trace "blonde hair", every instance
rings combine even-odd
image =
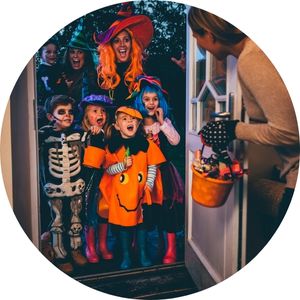
[[[224,44],[228,45],[229,44],[235,44],[247,37],[246,35],[230,23],[219,17],[213,14],[199,8],[191,7],[188,14],[188,22],[193,32],[195,32],[202,36],[209,30],[215,37],[218,40]]]
[[[105,44],[100,44],[98,48],[99,54],[100,64],[97,69],[98,77],[98,82],[101,88],[106,90],[115,89],[119,84],[121,80],[120,76],[117,72],[116,57],[113,49],[110,43]],[[135,78],[139,75],[143,74],[142,57],[142,50],[130,31],[126,29],[130,36],[132,45],[131,50],[131,62],[125,73],[124,82],[126,86],[127,86],[130,94],[133,90],[133,82]]]

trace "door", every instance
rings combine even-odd
[[[241,119],[241,113],[242,109],[239,88],[237,83],[236,66],[236,61],[234,57],[230,56],[223,61],[218,61],[209,53],[198,49],[191,31],[188,26],[187,31],[187,68],[186,121],[186,195],[187,193],[185,258],[186,266],[199,288],[206,288],[225,279],[233,274],[245,264],[244,259],[245,246],[243,237],[245,233],[245,212],[243,202],[247,198],[243,197],[242,180],[235,183],[225,204],[217,208],[209,208],[202,206],[194,201],[191,196],[192,174],[191,167],[195,150],[202,148],[198,132],[208,121],[213,120],[211,113],[230,112],[231,119]],[[234,144],[231,150],[236,158],[241,159],[242,151]],[[211,148],[205,147],[203,155],[207,158],[212,153]]]

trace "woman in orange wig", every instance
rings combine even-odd
[[[117,14],[123,18],[114,22],[107,31],[101,33],[95,34],[94,39],[99,44],[98,48],[100,59],[100,64],[97,69],[98,73],[98,82],[104,93],[110,97],[118,107],[124,105],[129,106],[133,105],[132,100],[126,99],[133,90],[133,82],[137,75],[144,74],[142,65],[143,57],[142,55],[144,50],[151,42],[153,35],[153,26],[151,21],[146,15],[137,15],[131,16],[131,10],[127,10],[124,14],[124,8]]]

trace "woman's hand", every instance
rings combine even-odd
[[[171,57],[171,61],[175,63],[184,73],[186,69],[186,59],[184,51],[183,52],[182,50],[181,55],[179,59],[174,58],[176,57]]]

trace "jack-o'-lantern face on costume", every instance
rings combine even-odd
[[[142,171],[140,171],[136,174],[132,174],[132,172],[128,172],[124,171],[118,178],[119,182],[115,191],[115,197],[118,202],[120,207],[126,210],[126,212],[131,212],[136,211],[138,207],[143,199],[144,195],[144,190],[146,179],[146,174]],[[131,199],[130,203],[128,203],[128,199]]]

